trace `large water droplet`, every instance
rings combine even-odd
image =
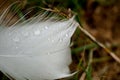
[[[17,37],[15,37],[14,39],[13,37],[13,41],[18,42],[21,40]]]
[[[35,30],[34,33],[36,35],[40,35],[40,30]]]
[[[29,35],[29,33],[28,32],[24,32],[23,35],[24,37],[25,35],[25,37]]]

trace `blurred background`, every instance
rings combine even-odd
[[[42,10],[50,11],[66,17],[67,18],[71,17],[71,13],[76,15],[77,16],[76,19],[82,26],[83,27],[94,36],[97,40],[101,42],[117,55],[120,59],[120,0],[18,0],[16,1],[20,1],[18,5],[17,3],[11,7],[11,10],[4,21],[12,16],[8,26],[15,23],[16,21],[17,20],[22,17],[28,12],[31,10],[33,11],[23,19],[23,21],[33,16],[37,13],[38,13]],[[78,28],[72,38],[71,41],[72,56],[73,60],[72,64],[70,66],[71,72],[78,70],[80,71],[77,74],[70,78],[64,79],[59,79],[62,80],[120,80],[120,64],[115,61],[110,55],[106,53],[103,49],[98,46],[88,38],[85,34],[81,32],[79,28]],[[6,8],[11,4],[15,2],[16,0],[4,0],[0,0],[0,16]],[[9,80],[6,76],[1,73],[0,74],[0,80]],[[14,16],[13,14],[14,12]]]

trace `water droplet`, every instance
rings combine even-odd
[[[52,53],[48,52],[47,51],[47,55],[50,55]]]
[[[34,32],[35,35],[40,35],[40,30],[37,30],[35,31]]]
[[[7,34],[10,36],[11,36],[11,33]]]
[[[62,42],[63,40],[64,39],[59,39],[59,42]]]
[[[17,37],[15,37],[14,39],[13,37],[13,41],[18,42],[21,40]]]
[[[50,38],[48,38],[48,41],[50,41]]]
[[[45,26],[45,29],[48,29],[48,26]]]
[[[25,37],[29,35],[28,32],[24,32],[23,34]]]
[[[55,40],[51,40],[52,44],[54,41]]]
[[[19,51],[18,54],[20,54],[20,55],[25,53],[23,51]]]
[[[50,38],[49,38],[48,37],[48,41],[52,42],[53,44],[54,40]]]
[[[68,37],[70,35],[67,34],[64,36]]]
[[[17,45],[15,48],[18,49]]]

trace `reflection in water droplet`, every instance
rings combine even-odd
[[[35,31],[34,32],[35,35],[40,35],[40,30],[37,30]]]
[[[13,41],[18,42],[21,40],[17,37],[15,37],[14,39],[13,37]]]

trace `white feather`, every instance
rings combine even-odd
[[[60,20],[54,21],[53,18],[52,18],[45,20],[41,20],[44,19],[43,15],[37,17],[35,17],[20,24],[17,24],[10,27],[1,27],[0,25],[0,70],[9,77],[11,76],[12,77],[17,80],[44,80],[48,79],[48,80],[61,78],[71,76],[70,71],[68,66],[70,65],[71,61],[71,60],[70,39],[75,30],[78,25],[73,18],[72,18],[68,20]]]

